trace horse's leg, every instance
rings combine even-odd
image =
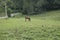
[[[30,21],[31,21],[30,17],[29,20]]]
[[[26,19],[25,17],[25,21],[26,23]]]

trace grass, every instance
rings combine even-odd
[[[50,12],[47,12],[46,14],[36,15],[38,16],[34,15],[36,16],[31,16],[31,22],[26,21],[28,22],[26,22],[24,21],[24,17],[18,18],[12,18],[4,19],[0,19],[0,40],[60,40],[60,26],[59,13],[60,15],[59,11],[54,11]],[[48,13],[49,14],[47,14],[47,13]],[[53,13],[53,14],[52,15],[52,13]],[[46,16],[45,17],[45,15],[46,15]],[[48,15],[49,15],[49,16],[48,17]],[[53,16],[54,16],[54,17],[53,18]]]

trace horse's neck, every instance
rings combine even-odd
[[[29,16],[25,16],[25,18],[31,18]]]

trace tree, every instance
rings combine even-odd
[[[0,0],[3,6],[2,7],[5,7],[5,14],[6,14],[6,17],[12,16],[10,15],[11,12],[10,12],[10,10],[9,10],[9,3],[11,3],[11,0]],[[8,13],[8,10],[10,13]],[[9,14],[9,15],[8,14]]]

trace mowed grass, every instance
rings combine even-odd
[[[45,16],[44,15],[46,14],[43,14],[36,16],[31,16],[31,21],[29,22],[30,21],[25,22],[24,17],[18,18],[12,18],[4,19],[0,19],[0,40],[60,40],[60,22],[59,18],[56,18],[60,16],[58,16],[60,13],[57,13],[60,11],[55,11],[57,12],[55,16],[55,14],[53,15],[54,17],[53,16],[52,18],[52,12],[48,12],[51,13],[51,14],[48,14]],[[51,16],[51,17],[47,16],[49,15]],[[56,12],[54,11],[53,11],[54,13]]]

